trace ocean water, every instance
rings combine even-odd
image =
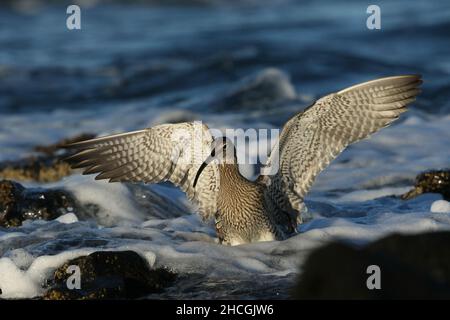
[[[201,120],[215,128],[280,128],[289,117],[323,95],[363,81],[389,75],[418,73],[423,75],[423,92],[407,113],[392,126],[348,148],[318,178],[306,200],[311,219],[299,227],[299,233],[287,240],[229,247],[218,245],[212,225],[204,224],[180,191],[169,186],[131,186],[94,181],[92,176],[73,175],[42,187],[63,187],[73,192],[82,203],[96,203],[101,209],[98,217],[86,220],[71,213],[54,221],[27,221],[20,228],[0,229],[0,286],[3,298],[35,297],[44,294],[43,285],[54,269],[69,259],[98,250],[136,250],[153,265],[171,267],[183,277],[175,286],[151,298],[285,298],[306,257],[314,248],[336,239],[362,245],[393,232],[412,233],[450,228],[450,204],[437,194],[426,194],[405,202],[394,196],[408,191],[413,186],[415,176],[423,170],[450,167],[450,3],[446,1],[379,1],[382,19],[381,30],[367,30],[367,3],[349,0],[345,5],[334,1],[277,1],[192,4],[166,6],[116,3],[82,7],[82,30],[70,31],[65,28],[65,6],[53,4],[27,9],[2,5],[0,12],[0,160],[13,160],[29,155],[35,145],[53,143],[63,138],[85,132],[107,134],[133,130],[160,123],[184,120]],[[149,210],[145,204],[145,191],[149,187],[167,200],[167,207],[157,212]],[[251,179],[257,171],[254,167],[242,166],[242,173]]]

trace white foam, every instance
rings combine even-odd
[[[0,287],[2,290],[1,298],[26,298],[40,296],[44,291],[44,282],[51,276],[51,272],[68,260],[82,255],[86,255],[92,252],[93,250],[84,249],[80,250],[67,251],[57,255],[51,256],[43,256],[37,257],[26,271],[19,269],[15,263],[9,258],[0,258]]]
[[[396,195],[400,195],[406,192],[411,188],[407,187],[402,187],[400,188],[384,188],[372,190],[359,190],[348,193],[339,198],[340,201],[355,201],[353,202],[365,201],[374,199],[385,196]]]
[[[67,213],[67,214],[60,216],[55,220],[61,223],[68,224],[74,223],[78,221],[79,221],[77,217],[74,213]]]
[[[431,206],[430,211],[436,213],[450,213],[450,202],[443,200],[440,200],[433,202]]]
[[[28,269],[36,257],[35,257],[25,250],[21,248],[13,250],[12,250],[8,252],[6,256],[12,260],[17,267],[23,270]]]
[[[0,258],[0,289],[3,291],[0,297],[5,298],[23,298],[37,296],[39,292],[36,282],[30,280],[25,272],[19,269],[16,265],[11,259],[7,258]]]
[[[129,224],[136,224],[145,220],[146,216],[145,212],[140,211],[136,204],[131,199],[129,188],[119,183],[109,183],[103,180],[94,180],[92,177],[76,175],[64,179],[55,185],[62,185],[68,190],[72,192],[81,203],[86,204],[95,204],[99,206],[100,210],[97,217],[100,223],[107,226],[118,224],[124,225]]]

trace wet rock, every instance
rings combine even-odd
[[[342,243],[332,243],[313,252],[302,267],[303,270],[292,293],[293,297],[297,299],[431,299],[450,298],[450,257],[449,253],[450,239],[450,232],[436,232],[413,235],[391,235],[359,249]],[[376,264],[380,269],[380,290],[375,289],[369,290],[367,286],[368,279],[374,272],[367,273],[367,267]]]
[[[92,138],[96,136],[90,134],[83,134],[71,138],[62,140],[59,142],[54,144],[43,146],[38,146],[33,149],[39,154],[14,161],[7,161],[0,163],[0,176],[4,179],[24,181],[33,181],[46,183],[60,180],[63,177],[70,175],[72,171],[68,163],[64,162],[63,159],[71,154],[70,149],[66,150],[62,150],[60,149],[63,145],[74,142]]]
[[[426,193],[439,193],[448,201],[450,201],[450,169],[446,170],[435,170],[424,172],[420,174],[416,177],[415,185],[413,189],[406,193],[400,197],[405,200],[411,199],[421,194]]]
[[[164,268],[151,269],[146,261],[139,255],[132,251],[99,251],[86,256],[79,257],[69,261],[55,271],[53,278],[53,285],[45,294],[43,298],[51,300],[83,299],[133,299],[141,297],[151,293],[160,292],[174,281],[176,277],[174,273]],[[80,269],[80,289],[68,289],[67,282],[72,274],[67,272],[69,266],[78,266]]]
[[[80,212],[83,211],[77,203],[74,197],[67,191],[55,189],[29,188],[25,188],[19,183],[3,179],[0,183],[0,226],[5,227],[11,227],[20,226],[24,220],[31,219],[51,220],[67,213],[76,211]]]

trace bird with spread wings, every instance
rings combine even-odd
[[[158,125],[150,128],[73,143],[67,146],[77,152],[66,160],[75,168],[84,168],[84,174],[98,174],[95,179],[107,179],[111,182],[133,182],[156,183],[169,181],[183,190],[191,201],[197,205],[199,213],[204,220],[215,219],[219,234],[218,220],[229,244],[275,239],[283,239],[295,232],[305,196],[319,173],[350,144],[356,142],[389,125],[407,110],[406,106],[415,100],[422,82],[419,75],[403,75],[368,81],[322,97],[305,109],[292,117],[284,126],[278,141],[272,151],[267,164],[279,166],[277,172],[251,182],[242,177],[226,174],[225,165],[219,161],[214,161],[207,165],[202,165],[211,152],[218,154],[217,142],[210,133],[206,125],[193,122]],[[236,205],[229,195],[234,189],[243,192],[255,192],[256,204],[246,201]],[[229,189],[225,186],[234,183],[238,187]],[[267,232],[272,233],[273,237],[266,237]],[[246,194],[241,194],[241,198],[246,198]],[[224,200],[230,198],[229,204]]]

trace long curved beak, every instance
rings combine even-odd
[[[193,187],[195,188],[197,183],[200,176],[203,171],[207,166],[209,164],[216,158],[216,154],[215,149],[214,147],[211,153],[206,160],[202,163],[197,172],[194,180]]]

